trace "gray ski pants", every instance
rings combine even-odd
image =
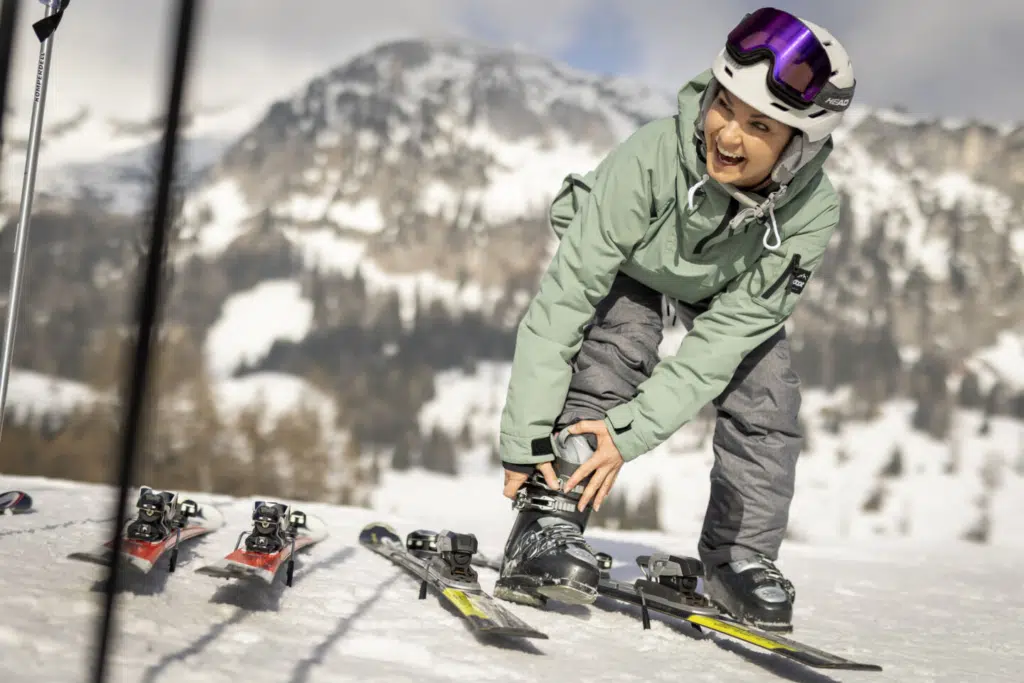
[[[790,349],[784,328],[745,357],[727,388],[712,402],[718,414],[713,437],[714,463],[710,471],[711,489],[697,552],[708,567],[760,553],[775,561],[786,530],[794,489],[796,464],[803,440],[797,417],[801,405],[800,380],[791,367]],[[556,422],[558,430],[581,419],[603,419],[607,410],[636,396],[636,387],[649,376],[660,359],[658,349],[663,337],[663,295],[619,272],[608,295],[599,304],[573,364],[573,373],[563,411]],[[674,301],[677,317],[688,330],[705,307]],[[687,482],[676,482],[671,486],[675,492],[685,491]]]

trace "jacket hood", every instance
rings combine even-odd
[[[781,155],[772,173],[773,187],[767,197],[715,181],[708,175],[706,167],[706,145],[703,128],[704,118],[721,86],[714,78],[710,68],[684,85],[678,92],[677,142],[680,161],[687,174],[697,180],[689,186],[688,203],[692,209],[695,194],[707,185],[718,188],[733,197],[744,207],[730,223],[730,227],[738,227],[748,221],[762,218],[767,215],[770,221],[763,244],[769,250],[777,249],[782,242],[773,211],[796,197],[822,169],[833,148],[831,135],[818,143],[810,143],[803,134],[794,136]]]

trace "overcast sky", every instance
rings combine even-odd
[[[209,107],[286,96],[308,79],[385,40],[420,35],[463,35],[495,44],[520,45],[583,69],[634,77],[671,91],[709,65],[729,29],[749,10],[761,4],[745,0],[439,0],[209,0],[202,4],[198,53],[194,54],[195,76],[190,83],[191,101]],[[828,27],[850,50],[859,82],[858,102],[875,106],[901,105],[920,114],[976,118],[991,122],[1024,121],[1024,0],[856,0],[781,0],[774,4]],[[176,3],[166,0],[79,0],[71,4],[56,36],[48,93],[47,121],[66,116],[84,105],[104,114],[133,119],[163,110],[170,27],[174,24]],[[29,114],[39,44],[29,25],[43,16],[43,5],[24,0],[9,98],[21,119]]]

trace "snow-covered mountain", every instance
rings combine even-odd
[[[259,221],[270,220],[300,252],[308,265],[351,274],[358,265],[370,285],[400,290],[406,310],[412,306],[416,294],[474,308],[493,308],[510,282],[532,283],[550,247],[543,216],[546,202],[568,170],[594,166],[611,146],[641,124],[670,109],[673,97],[623,81],[603,80],[527,54],[492,49],[468,43],[407,41],[384,45],[314,80],[294,96],[279,102],[227,152],[206,185],[191,198],[187,211],[196,232],[197,250],[207,256],[221,253]]]
[[[292,586],[226,582],[196,573],[195,569],[224,555],[251,524],[252,499],[182,491],[201,505],[216,505],[227,523],[208,537],[184,544],[174,574],[161,564],[148,575],[125,575],[108,671],[114,680],[153,683],[184,678],[201,683],[222,683],[243,677],[254,683],[340,681],[522,681],[556,677],[588,681],[678,680],[901,682],[1017,681],[1024,658],[1019,647],[1024,608],[1019,584],[1020,552],[951,543],[938,546],[884,540],[787,545],[780,566],[796,584],[795,639],[858,660],[881,664],[883,672],[816,671],[722,635],[703,633],[652,613],[650,630],[642,629],[639,609],[602,599],[590,607],[536,609],[505,603],[512,612],[550,637],[529,642],[475,638],[433,593],[418,601],[416,579],[356,543],[363,525],[382,520],[403,536],[416,528],[448,529],[477,535],[482,553],[498,553],[514,513],[480,481],[388,474],[373,510],[297,501],[297,507],[324,520],[330,536],[298,557]],[[0,490],[25,489],[35,498],[36,514],[0,517],[0,545],[6,557],[0,572],[0,597],[12,617],[0,625],[0,653],[10,677],[30,683],[87,679],[96,656],[95,635],[103,604],[105,569],[65,558],[109,538],[112,497],[110,488],[55,480],[0,476]],[[695,536],[672,533],[596,531],[591,534],[592,545],[616,558],[611,576],[628,582],[641,576],[633,557],[655,551],[692,555]],[[480,570],[481,587],[493,591],[495,572]]]
[[[84,196],[102,203],[110,211],[121,214],[134,214],[150,203],[150,186],[156,178],[163,131],[163,120],[143,121],[123,121],[99,115],[85,107],[65,119],[57,119],[44,111],[44,125],[40,140],[36,192],[42,204]],[[262,114],[261,107],[253,104],[184,112],[181,124],[180,168],[185,175],[180,181],[190,185],[196,182],[207,168],[218,160],[226,148],[244,131],[254,124]],[[2,175],[9,202],[16,202],[25,167],[29,128],[27,120],[7,118],[4,124],[6,131]]]
[[[183,226],[172,253],[175,269],[168,317],[191,333],[188,368],[203,363],[214,388],[245,380],[273,394],[281,376],[293,378],[288,395],[328,396],[337,419],[329,428],[385,469],[426,468],[499,478],[491,460],[517,322],[555,245],[543,211],[566,173],[591,169],[618,140],[649,119],[675,112],[675,94],[572,70],[533,55],[454,41],[405,41],[385,44],[298,87],[243,126],[227,114],[219,128],[223,151],[186,197]],[[808,450],[801,464],[791,534],[806,539],[881,535],[1019,545],[1022,534],[1024,379],[1024,225],[1024,127],[995,127],[858,108],[840,132],[828,169],[846,201],[842,224],[827,261],[792,322],[796,365],[804,381]],[[33,322],[22,328],[16,364],[86,382],[95,365],[79,348],[84,329],[94,341],[112,316],[107,309],[133,285],[134,251],[119,249],[132,227],[104,218],[83,230],[80,204],[47,215],[53,227],[34,236],[30,276],[48,284],[26,291]],[[629,505],[672,532],[689,528],[703,511],[711,455],[708,419],[700,418],[659,449],[627,467],[616,486]],[[106,128],[80,138],[112,153],[138,154],[139,137],[130,145]],[[213,395],[254,396],[259,392],[216,388]],[[105,163],[102,155],[80,153],[74,162]],[[667,334],[663,351],[673,351],[682,330]],[[609,525],[638,523],[607,514]],[[9,252],[11,230],[0,234]]]

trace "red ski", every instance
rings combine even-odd
[[[313,545],[326,538],[328,534],[324,523],[315,517],[291,509],[283,504],[258,501],[254,504],[253,530],[240,534],[234,550],[218,561],[196,569],[200,573],[218,578],[231,579],[258,578],[267,584],[272,584],[281,568],[288,566],[286,582],[291,587],[294,568],[294,556],[299,550]]]
[[[140,493],[138,517],[127,524],[121,546],[121,559],[143,573],[148,573],[165,553],[172,551],[169,571],[174,571],[176,560],[176,549],[182,542],[199,537],[219,529],[224,523],[224,518],[217,509],[209,505],[199,506],[193,501],[177,502],[177,494],[169,492],[156,492],[144,486]],[[109,566],[114,559],[114,541],[109,541],[93,549],[69,554],[67,558]]]

